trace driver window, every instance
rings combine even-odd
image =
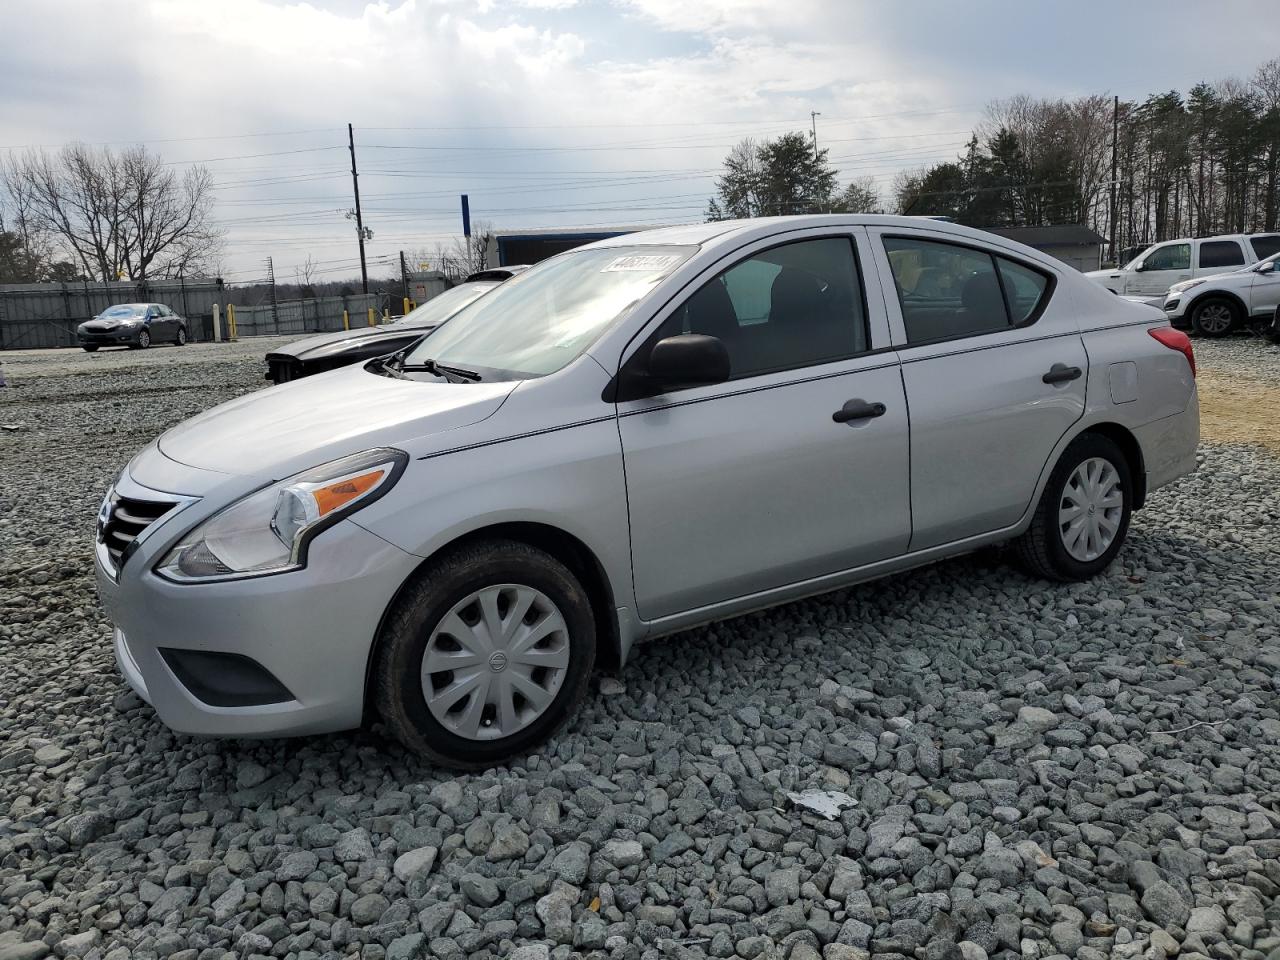
[[[865,303],[851,239],[841,237],[802,241],[766,250],[725,270],[700,288],[664,322],[655,339],[686,333],[710,335],[722,340],[730,356],[730,379],[845,359],[868,350]]]
[[[1143,271],[1174,270],[1185,270],[1191,268],[1190,243],[1179,243],[1159,247],[1146,257],[1143,266]]]

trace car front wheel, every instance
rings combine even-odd
[[[449,767],[478,769],[507,761],[543,743],[572,716],[584,696],[595,657],[595,625],[589,597],[574,574],[556,558],[527,544],[504,540],[476,542],[443,555],[421,571],[400,595],[380,634],[373,675],[375,707],[391,732],[411,750]]]
[[[1087,433],[1070,443],[1050,477],[1028,530],[1015,544],[1020,561],[1032,573],[1046,579],[1062,581],[1085,581],[1110,565],[1126,539],[1132,508],[1133,487],[1130,469],[1122,450],[1107,437]]]
[[[99,345],[95,344],[83,344],[82,347],[87,352],[95,352],[99,349]]]
[[[178,346],[185,346],[187,342],[187,335],[185,327],[179,326],[175,340],[175,344]]]
[[[144,329],[138,333],[136,340],[135,348],[140,349],[146,349],[150,347],[151,343],[151,338],[149,332]]]
[[[1212,297],[1199,302],[1192,308],[1191,321],[1193,332],[1206,337],[1221,337],[1227,335],[1235,325],[1238,319],[1238,310],[1234,303],[1227,299]]]

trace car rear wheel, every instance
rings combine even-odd
[[[589,597],[573,573],[551,555],[519,541],[493,540],[471,544],[440,557],[420,572],[397,600],[380,633],[373,675],[375,708],[393,734],[411,750],[449,767],[479,769],[509,760],[541,744],[571,718],[584,696],[595,657],[595,625]]]
[[[1237,323],[1239,311],[1235,304],[1230,300],[1218,297],[1211,297],[1198,302],[1192,309],[1191,318],[1193,333],[1208,337],[1219,337],[1227,335]]]
[[[184,326],[179,326],[175,340],[175,344],[178,346],[185,346],[187,342],[187,333]]]
[[[95,344],[83,344],[82,347],[87,352],[95,352],[99,349],[99,345]]]
[[[136,339],[136,343],[132,346],[137,349],[146,349],[150,347],[151,343],[151,338],[149,332],[144,329],[139,332]]]
[[[1093,577],[1108,566],[1121,549],[1126,538],[1132,509],[1133,486],[1129,466],[1123,453],[1113,441],[1098,434],[1085,433],[1069,445],[1051,474],[1028,531],[1014,543],[1020,562],[1033,574],[1053,581],[1081,581]]]

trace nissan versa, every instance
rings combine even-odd
[[[96,552],[100,593],[114,623],[117,662],[131,686],[177,731],[232,736],[300,734],[351,728],[375,714],[408,746],[440,762],[472,768],[500,762],[547,740],[584,696],[593,665],[620,665],[635,642],[1007,541],[1034,575],[1075,582],[1102,572],[1123,546],[1131,515],[1155,489],[1194,469],[1199,413],[1190,342],[1155,309],[1124,301],[1057,260],[987,233],[929,219],[831,215],[710,223],[622,236],[561,254],[504,283],[407,351],[244,396],[171,429],[130,461],[101,507]]]

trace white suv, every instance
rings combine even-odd
[[[1280,254],[1276,254],[1254,265],[1233,271],[1185,281],[1172,285],[1162,306],[1173,327],[1192,330],[1199,335],[1216,337],[1225,335],[1241,323],[1271,324],[1280,306]]]
[[[1166,293],[1176,283],[1251,265],[1280,251],[1280,233],[1250,234],[1238,234],[1199,238],[1182,238],[1154,244],[1123,267],[1088,272],[1084,275],[1119,294],[1145,299],[1160,307]]]

